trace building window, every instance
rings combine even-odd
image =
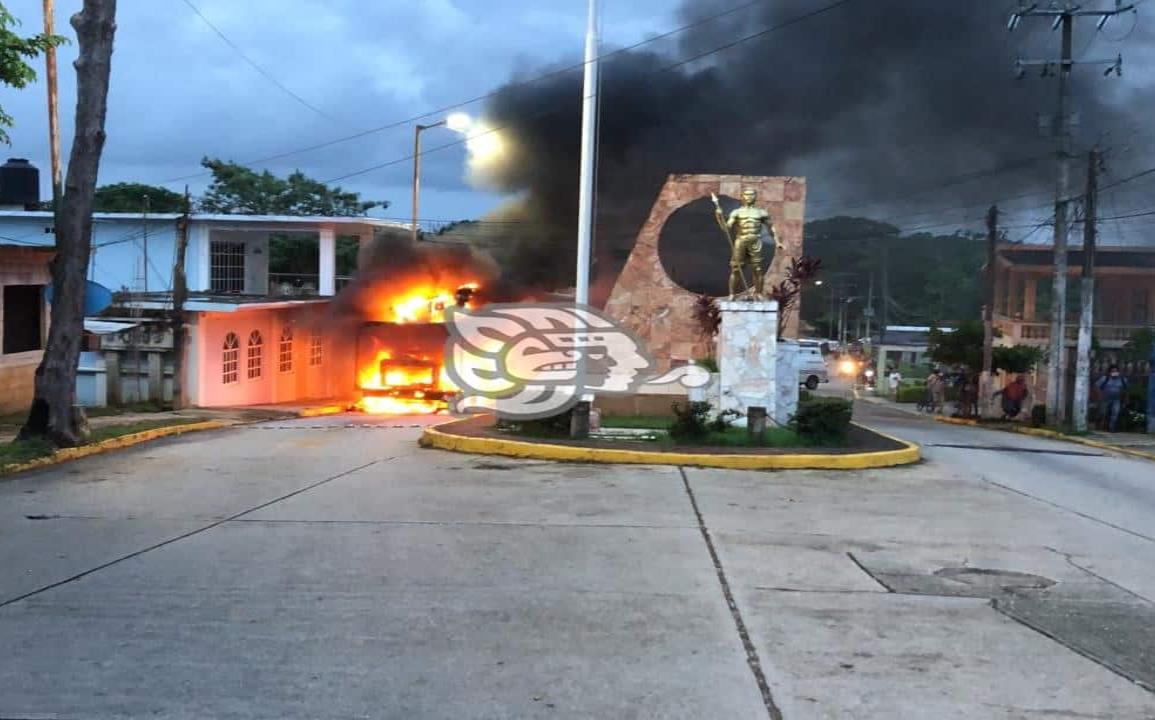
[[[3,325],[2,354],[12,354],[42,349],[42,285],[5,285],[3,289],[2,299],[3,313]]]
[[[214,240],[210,244],[210,287],[213,292],[243,292],[245,284],[245,254],[246,246],[244,242],[221,241]]]
[[[1131,323],[1140,324],[1144,324],[1148,322],[1149,317],[1148,296],[1148,292],[1147,288],[1134,288],[1131,292]]]
[[[310,334],[309,365],[312,367],[317,367],[323,365],[323,343],[322,336],[318,333],[314,332]]]
[[[293,327],[287,324],[283,326],[279,342],[278,363],[280,373],[288,373],[292,371],[293,367]]]
[[[231,332],[226,335],[223,346],[222,357],[222,383],[227,385],[238,382],[239,348],[239,340],[236,334]]]
[[[259,331],[255,330],[249,335],[247,350],[247,378],[251,380],[261,378],[262,374],[262,368],[263,338]]]

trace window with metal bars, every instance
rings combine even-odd
[[[279,342],[278,363],[280,373],[287,373],[292,372],[293,366],[293,330],[292,326],[287,324],[283,326]]]
[[[210,286],[212,291],[216,292],[239,293],[244,291],[245,281],[245,252],[246,246],[244,242],[223,241],[213,240],[210,244]]]
[[[263,339],[260,331],[254,330],[249,337],[247,349],[247,378],[251,380],[261,378],[262,374],[263,346]]]
[[[232,384],[238,382],[239,348],[239,340],[236,334],[231,332],[226,335],[223,345],[222,356],[222,384]]]

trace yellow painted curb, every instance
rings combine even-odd
[[[1119,446],[1073,435],[1069,435],[1044,428],[1013,426],[994,426],[982,425],[973,420],[959,418],[935,417],[936,421],[950,424],[974,426],[992,430],[1022,434],[1070,442],[1109,451],[1145,459],[1155,461],[1155,453]]]
[[[663,465],[683,465],[742,470],[809,469],[851,470],[899,466],[917,462],[921,460],[920,446],[859,425],[864,428],[905,445],[902,449],[838,455],[805,454],[757,455],[661,452],[610,448],[592,448],[491,438],[468,437],[442,432],[438,428],[469,420],[456,420],[425,428],[419,442],[422,446],[467,453],[570,462]]]
[[[337,405],[326,405],[314,407],[304,408],[296,412],[297,417],[305,418],[332,415],[344,413],[348,410],[348,405]]]
[[[214,420],[167,426],[111,438],[91,444],[70,448],[57,449],[53,454],[23,463],[0,467],[0,475],[7,475],[47,466],[53,465],[139,444],[159,438],[198,431],[218,429],[230,426],[232,424]]]

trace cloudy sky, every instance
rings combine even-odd
[[[864,214],[914,229],[929,219],[979,228],[985,204],[997,200],[1011,222],[1029,225],[1045,214],[1053,176],[1050,143],[1035,128],[1036,114],[1052,108],[1054,80],[1012,79],[1015,56],[1054,56],[1058,37],[1037,19],[1008,34],[1005,19],[1018,0],[980,0],[974,4],[907,0],[861,0],[668,74],[637,70],[732,44],[733,39],[830,5],[823,0],[602,0],[605,46],[618,48],[718,13],[722,17],[658,44],[621,56],[607,67],[603,153],[606,172],[645,214],[656,190],[633,176],[640,168],[657,173],[695,171],[806,175],[809,182],[808,218],[840,213]],[[495,91],[510,82],[581,60],[587,0],[120,0],[102,182],[136,181],[201,191],[208,181],[198,162],[205,155],[247,163],[292,152],[285,158],[254,164],[282,175],[294,169],[393,204],[384,215],[405,219],[409,213],[413,117]],[[1104,79],[1099,67],[1079,67],[1075,80],[1076,100],[1083,114],[1079,149],[1101,142],[1109,153],[1106,182],[1148,169],[1155,160],[1150,118],[1155,104],[1155,6],[1142,0],[1138,16],[1119,17],[1098,33],[1084,20],[1076,33],[1077,58],[1126,56],[1123,77]],[[580,79],[566,75],[504,96],[500,122],[517,126],[537,155],[520,163],[531,182],[496,184],[514,191],[547,184],[564,200],[571,196]],[[447,220],[477,217],[501,204],[501,195],[472,188],[466,181],[466,151],[460,146],[427,154],[423,164],[422,218]],[[44,88],[38,84],[21,91],[4,88],[1,102],[16,121],[8,154],[48,167]],[[1103,207],[1119,216],[1148,209],[1155,174],[1113,191]],[[68,148],[75,95],[72,44],[61,49],[62,135]],[[1042,158],[1033,171],[956,184],[941,182],[1026,156]],[[1149,238],[1152,218],[1145,215],[1109,225],[1113,243]],[[40,29],[41,0],[3,0],[28,34]],[[82,1],[57,0],[57,31],[71,37],[68,19]],[[535,211],[572,223],[572,209],[551,199]],[[445,128],[423,134],[426,150],[458,139]],[[541,104],[566,105],[571,116],[541,115]],[[292,151],[358,134],[354,139],[306,152]],[[621,233],[631,238],[641,220],[631,217]],[[487,103],[477,101],[461,109],[481,114]]]
[[[204,154],[243,162],[271,156],[376,128],[490,92],[517,74],[536,73],[549,63],[580,60],[584,38],[586,0],[191,0],[192,4],[249,58],[305,103],[300,102],[252,67],[182,0],[120,0],[105,153],[100,182],[139,181],[181,189],[186,181],[195,192],[206,184],[198,163]],[[279,174],[295,168],[324,181],[407,156],[412,152],[412,123],[265,165]],[[498,203],[498,196],[472,190],[465,181],[465,150],[457,148],[430,154],[423,162],[422,216],[449,219],[475,217]],[[21,91],[3,90],[3,106],[16,120],[8,155],[27,157],[47,171],[48,159],[44,87],[38,84]],[[604,21],[609,42],[625,45],[676,25],[675,0],[634,0],[605,3]],[[404,160],[394,165],[339,181],[367,198],[391,200],[389,215],[408,216],[412,162]],[[74,43],[60,50],[62,138],[70,142],[74,96]],[[40,30],[41,0],[4,0],[27,34]],[[57,0],[57,31],[72,37],[68,19],[81,5],[80,0]],[[422,134],[428,148],[456,139],[441,128]],[[462,109],[481,111],[481,102]]]

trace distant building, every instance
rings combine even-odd
[[[185,356],[183,385],[189,405],[220,406],[280,403],[349,395],[354,386],[353,353],[341,343],[355,344],[355,337],[343,338],[328,315],[328,304],[346,279],[337,276],[336,248],[339,237],[366,241],[384,229],[407,230],[408,225],[367,217],[307,217],[192,214],[190,220],[185,264],[190,294],[185,306],[189,332]],[[80,360],[79,402],[91,405],[172,398],[173,347],[168,313],[172,306],[172,280],[179,214],[95,213],[89,278],[116,293],[115,307],[86,321],[87,349]],[[55,242],[52,212],[0,209],[0,237],[20,238],[19,261],[0,258],[0,281],[18,287],[48,284],[45,262]],[[302,246],[316,253],[316,274],[288,275],[270,272],[270,236],[277,234],[305,238]],[[44,336],[43,328],[35,349],[20,350],[18,361],[0,357],[0,388],[5,387],[5,370],[17,361],[21,367],[38,364]],[[4,393],[4,402],[22,406],[30,396],[21,384],[19,394]],[[13,290],[14,302],[30,303],[31,291]],[[44,267],[36,274],[25,266],[34,258]]]
[[[1137,330],[1155,324],[1155,247],[1098,247],[1095,256],[1096,290],[1093,335],[1103,349],[1120,349]],[[1005,345],[1022,344],[1049,347],[1054,254],[1051,247],[1009,244],[997,247],[994,323],[1003,333],[998,342]],[[1079,289],[1083,257],[1083,249],[1072,249],[1068,251],[1067,329],[1066,345],[1072,354],[1077,340],[1081,293]]]

